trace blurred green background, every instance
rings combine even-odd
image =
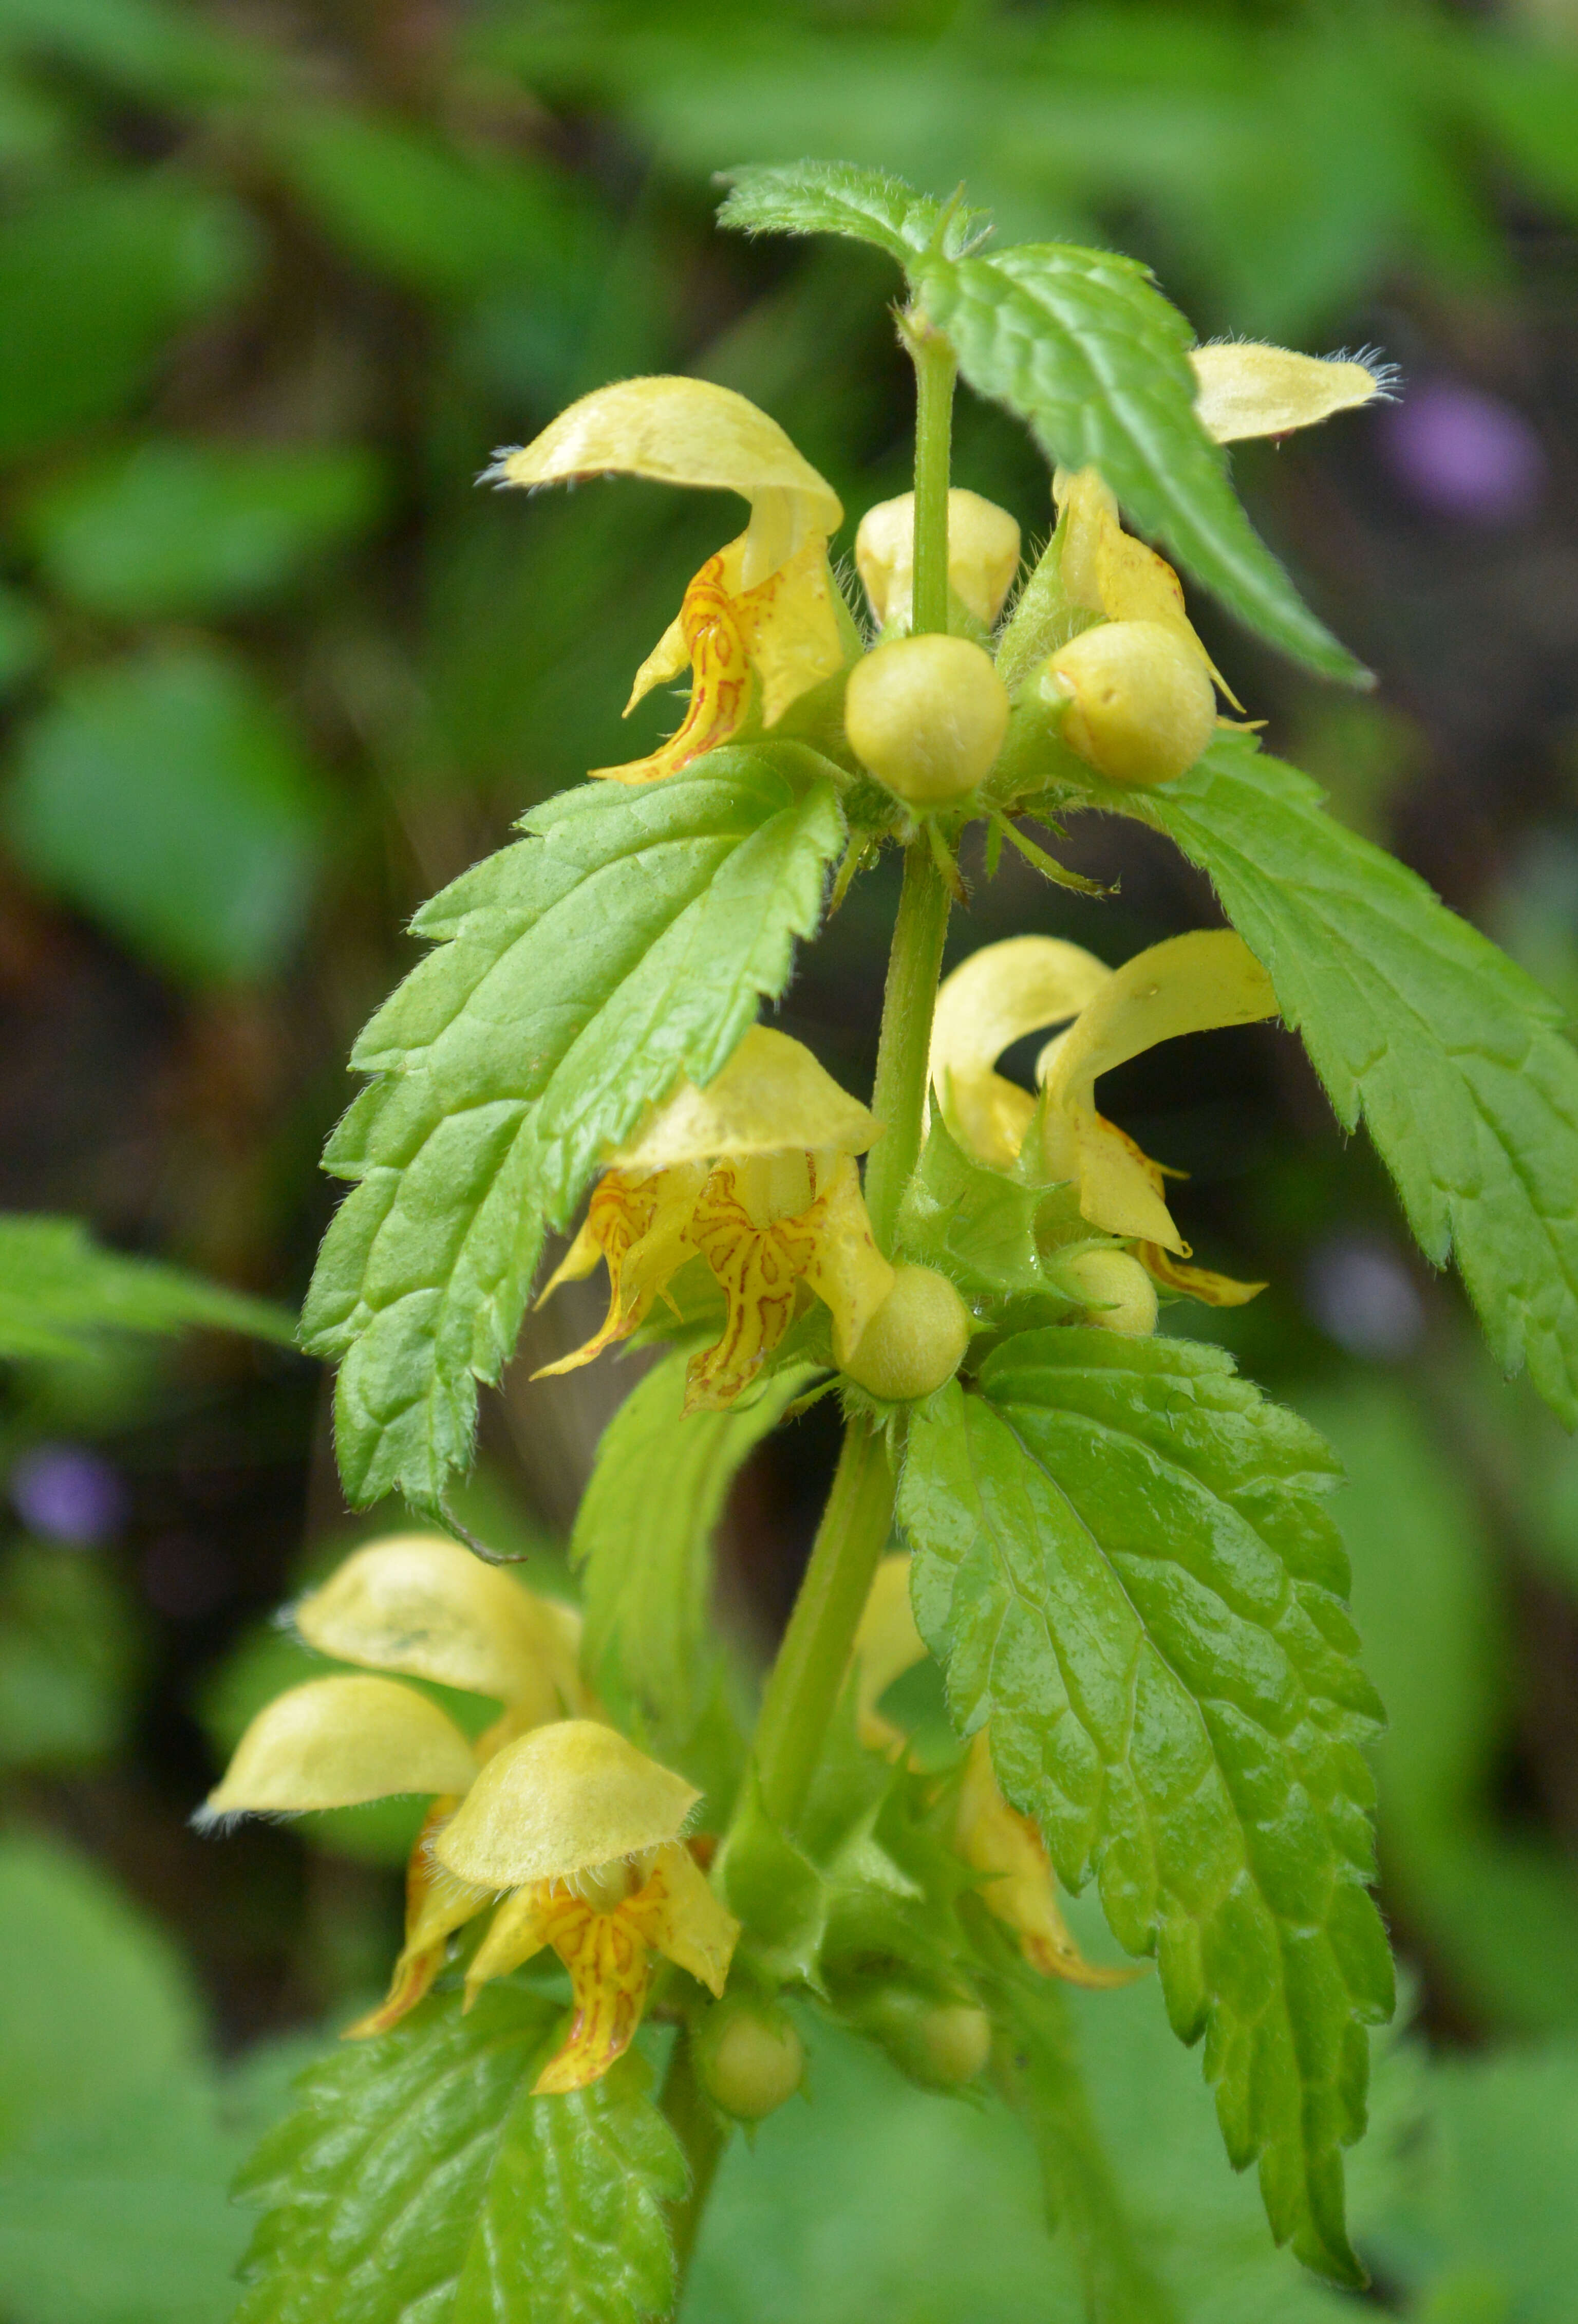
[[[487,457],[610,375],[685,368],[759,400],[838,487],[851,515],[904,485],[912,407],[882,261],[855,246],[746,244],[713,232],[711,171],[740,161],[845,154],[995,207],[1005,235],[1112,242],[1146,257],[1201,335],[1268,335],[1318,351],[1376,344],[1406,376],[1401,401],[1236,463],[1256,521],[1382,686],[1362,700],[1310,684],[1197,606],[1206,641],[1270,738],[1578,1010],[1578,8],[1572,0],[1143,6],[879,0],[723,7],[437,0],[0,0],[0,1208],[76,1213],[109,1240],[294,1305],[333,1197],[315,1168],[354,1029],[413,955],[404,919],[533,802],[674,723],[663,700],[619,724],[629,678],[735,508],[627,483],[531,501],[475,489]],[[0,2317],[5,2324],[168,2324],[222,2318],[243,2227],[221,2191],[248,2132],[280,2104],[290,2064],[381,1977],[397,1929],[400,1820],[371,1814],[200,1841],[186,1821],[250,1709],[295,1668],[270,1609],[357,1534],[338,1499],[317,1368],[241,1340],[102,1334],[0,1383]],[[1340,1501],[1370,1662],[1393,1716],[1380,1757],[1385,1904],[1414,1977],[1417,2028],[1385,2068],[1378,2130],[1356,2168],[1360,2224],[1386,2306],[1443,2324],[1561,2324],[1578,2298],[1578,1457],[1527,1394],[1488,1370],[1454,1286],[1420,1267],[1368,1147],[1344,1144],[1292,1040],[1261,1029],[1177,1042],[1104,1083],[1107,1110],[1188,1179],[1178,1213],[1204,1260],[1272,1286],[1235,1317],[1174,1307],[1169,1328],[1225,1334],[1253,1373],[1328,1429],[1353,1480]],[[1028,2216],[1034,2172],[998,2119],[906,2093],[885,2067],[834,2045],[816,2089],[733,2164],[687,2316],[1071,2319],[1070,2282]],[[1325,2318],[1349,2307],[1269,2255],[1252,2196],[1220,2163],[1194,2061],[1171,2056],[1150,1986],[1078,2011],[1100,2103],[1188,2318]],[[1113,959],[1214,916],[1200,881],[1139,827],[1084,821],[1064,853],[1122,890],[1104,905],[1047,890],[1012,855],[955,924],[953,951],[1031,927],[1070,935]],[[549,1579],[598,1432],[628,1373],[525,1385],[526,1363],[486,1412],[474,1511]],[[825,1406],[747,1472],[724,1526],[722,1612],[760,1654],[790,1597],[832,1445]],[[788,995],[782,1019],[856,1086],[871,1070],[892,867],[859,885]],[[965,401],[956,475],[1047,532],[1048,478],[1014,424]],[[582,1337],[573,1301],[528,1325],[539,1358]]]

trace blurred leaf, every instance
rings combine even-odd
[[[27,678],[44,659],[48,647],[48,631],[43,616],[34,604],[19,591],[0,584],[0,697]]]
[[[297,2111],[269,2136],[239,2181],[237,2193],[265,2209],[244,2264],[248,2285],[234,2324],[397,2324],[397,2319],[452,2317],[456,2324],[630,2324],[665,2307],[672,2276],[657,2197],[677,2191],[681,2173],[673,2137],[647,2095],[651,2070],[633,2054],[590,2089],[542,2100],[530,2096],[530,2081],[560,2024],[554,2004],[517,1986],[491,1985],[464,2017],[455,1994],[430,2000],[387,2036],[344,2050],[303,2078]]]
[[[1147,794],[1103,790],[1103,799],[1165,831],[1212,880],[1226,913],[1271,975],[1285,1020],[1300,1033],[1345,1130],[1363,1118],[1395,1180],[1414,1235],[1436,1266],[1454,1253],[1498,1362],[1510,1373],[1526,1362],[1533,1386],[1568,1426],[1578,1422],[1578,1055],[1561,1031],[1561,1009],[1472,926],[1444,908],[1418,876],[1326,815],[1317,785],[1237,734],[1219,737],[1191,773]]]
[[[359,447],[287,447],[152,440],[85,475],[50,485],[26,513],[47,578],[60,594],[91,611],[117,619],[221,612],[255,603],[289,584],[322,552],[364,530],[377,514],[381,495],[379,471],[370,453]]]
[[[1350,2282],[1359,2274],[1344,2225],[1342,2148],[1362,2133],[1367,2052],[1362,2027],[1391,2014],[1386,1939],[1370,1895],[1372,1781],[1360,1749],[1377,1728],[1380,1705],[1358,1666],[1341,1542],[1316,1496],[1334,1481],[1331,1457],[1311,1429],[1238,1379],[1221,1351],[1166,1339],[1122,1342],[1100,1331],[1064,1326],[1014,1336],[986,1357],[974,1394],[952,1385],[913,1417],[898,1510],[915,1553],[916,1618],[949,1676],[950,1710],[962,1733],[990,1720],[995,1766],[1008,1798],[1040,1821],[1060,1880],[1078,1891],[1095,1871],[1112,1932],[1131,1954],[1155,1953],[1175,2030],[1190,2043],[1203,2034],[1224,2138],[1236,2167],[1256,2161],[1272,2229],[1309,2264]]]
[[[196,2007],[186,1976],[168,1946],[96,1871],[46,1841],[14,1837],[0,1841],[0,1950],[7,1969],[0,1986],[0,2277],[9,2324],[222,2324],[234,2299],[231,2275],[243,2237],[224,2188],[240,2144],[224,2121],[216,2078],[200,2051]]]
[[[722,1661],[712,1616],[713,1536],[729,1489],[743,1463],[813,1376],[802,1369],[781,1372],[750,1403],[727,1411],[683,1415],[684,1377],[691,1350],[669,1351],[625,1399],[604,1431],[578,1513],[571,1546],[572,1562],[583,1569],[585,1623],[583,1659],[588,1683],[625,1731],[663,1764],[679,1768],[704,1790],[708,1827],[716,1830],[728,1809],[729,1764],[743,1750],[721,1701]]]
[[[1509,1618],[1494,1553],[1476,1517],[1472,1483],[1454,1462],[1453,1443],[1436,1430],[1404,1388],[1366,1373],[1346,1387],[1300,1399],[1341,1456],[1350,1484],[1332,1504],[1353,1564],[1353,1602],[1368,1665],[1389,1711],[1388,1729],[1376,1748],[1382,1854],[1389,1889],[1463,2001],[1504,2027],[1528,2032],[1578,2024],[1578,1877],[1549,1840],[1501,1828],[1492,1805],[1509,1744],[1511,1720]]]
[[[1377,2258],[1419,2297],[1407,2313],[1430,2324],[1570,2324],[1578,2274],[1578,2206],[1572,2199],[1578,2178],[1578,2049],[1564,2046],[1442,2061],[1430,2074],[1425,2144],[1413,2160],[1411,2190],[1384,2221],[1376,2240]]]
[[[560,175],[528,156],[473,152],[385,117],[321,109],[290,112],[276,124],[273,134],[277,154],[299,196],[330,233],[359,260],[420,295],[473,300],[509,282],[542,276],[563,282],[594,254],[587,243],[588,216]]]
[[[268,1303],[225,1289],[177,1269],[104,1250],[94,1244],[80,1222],[41,1215],[0,1213],[0,1358],[68,1358],[90,1349],[105,1333],[171,1333],[192,1327],[238,1331],[289,1346],[295,1338],[289,1314]]]
[[[178,328],[244,289],[255,255],[254,228],[238,204],[171,173],[145,173],[52,191],[0,225],[0,310],[7,318],[0,341],[0,458],[10,457],[118,411],[142,391],[164,343]]]
[[[267,48],[241,42],[188,11],[151,0],[0,0],[0,51],[12,48],[83,68],[151,99],[189,100],[246,97],[268,88],[276,78],[276,69]]]
[[[87,1765],[111,1755],[122,1738],[137,1657],[135,1612],[102,1562],[87,1552],[24,1541],[14,1546],[0,1563],[0,1764],[48,1767]]]
[[[285,967],[301,936],[326,845],[326,798],[291,733],[243,663],[206,646],[157,649],[73,676],[21,737],[17,776],[5,801],[5,828],[23,866],[34,880],[98,918],[133,950],[171,975],[200,985],[266,977]]]
[[[526,838],[480,862],[417,913],[413,928],[438,944],[372,1019],[353,1052],[353,1069],[373,1076],[331,1139],[325,1167],[356,1182],[326,1235],[304,1315],[306,1345],[342,1362],[336,1390],[336,1441],[345,1491],[360,1506],[395,1488],[431,1512],[470,1455],[479,1380],[495,1381],[512,1353],[545,1231],[564,1226],[602,1155],[683,1073],[705,1084],[727,1058],[766,996],[788,981],[795,939],[817,926],[827,868],[843,843],[842,814],[825,782],[799,794],[764,750],[724,750],[650,789],[597,783],[566,793],[522,819]]]
[[[1578,212],[1578,143],[1572,128],[1578,113],[1578,60],[1551,45],[1516,42],[1500,27],[1493,34],[1461,47],[1460,96],[1465,109],[1473,109],[1536,192],[1555,203],[1569,218]]]

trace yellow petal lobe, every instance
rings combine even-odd
[[[471,2010],[483,1984],[509,1973],[532,1958],[551,1941],[561,1919],[584,1909],[576,1901],[555,1891],[551,1882],[537,1880],[519,1889],[499,1904],[482,1943],[467,1967],[463,2010]]]
[[[652,1975],[649,1947],[625,1909],[601,1913],[575,1903],[555,1916],[551,1941],[570,1974],[574,2014],[564,2043],[543,2069],[533,2087],[535,2095],[558,2094],[583,2088],[601,2078],[628,2047],[639,2024]]]
[[[488,1566],[460,1545],[439,1535],[396,1535],[354,1552],[327,1582],[296,1606],[292,1620],[300,1636],[318,1651],[336,1659],[421,1678],[496,1699],[528,1713],[532,1723],[560,1717],[576,1681],[558,1625],[541,1602],[502,1571]]]
[[[610,1157],[615,1168],[633,1175],[726,1156],[737,1158],[789,1149],[830,1148],[849,1155],[865,1152],[880,1132],[874,1115],[831,1078],[804,1045],[769,1027],[751,1027],[717,1075],[702,1089],[686,1080],[647,1117],[636,1134]]]
[[[435,1801],[425,1819],[407,1868],[405,1938],[384,2002],[344,2030],[342,2039],[369,2039],[390,2029],[423,1999],[445,1960],[448,1936],[487,1905],[490,1895],[438,1872],[431,1858],[431,1840],[459,1803],[453,1794]]]
[[[735,600],[724,586],[722,557],[711,558],[688,585],[681,608],[680,627],[693,674],[691,699],[680,728],[653,752],[639,760],[590,770],[592,777],[638,786],[662,779],[728,741],[743,722],[749,701],[750,671],[747,634]]]
[[[1386,378],[1358,361],[1344,358],[1322,359],[1266,344],[1230,344],[1195,347],[1188,356],[1197,382],[1196,410],[1207,433],[1219,442],[1287,433],[1363,404],[1386,392]]]
[[[467,1882],[500,1891],[545,1878],[564,1880],[584,1869],[676,1840],[701,1794],[682,1777],[651,1760],[611,1729],[584,1719],[543,1726],[501,1748],[482,1767],[458,1811],[433,1844],[437,1862]]]
[[[851,1654],[857,1674],[857,1719],[859,1738],[868,1747],[891,1753],[904,1745],[901,1731],[876,1709],[882,1696],[901,1674],[923,1659],[927,1650],[914,1623],[910,1593],[911,1558],[907,1553],[892,1553],[880,1560],[861,1615]]]
[[[589,1363],[608,1346],[630,1335],[645,1319],[657,1296],[696,1250],[692,1227],[697,1199],[707,1176],[704,1166],[683,1164],[641,1177],[611,1168],[601,1177],[591,1198],[587,1220],[566,1260],[540,1295],[538,1305],[550,1296],[575,1260],[575,1275],[592,1271],[576,1259],[583,1245],[606,1259],[610,1279],[610,1304],[603,1324],[590,1341],[563,1358],[537,1370],[533,1378],[554,1377]]]
[[[1268,1287],[1265,1282],[1247,1283],[1209,1270],[1187,1265],[1158,1244],[1143,1241],[1138,1243],[1135,1255],[1159,1286],[1216,1307],[1236,1307],[1246,1304]]]
[[[842,521],[842,504],[822,477],[805,461],[778,424],[738,392],[709,381],[657,374],[630,379],[595,390],[562,412],[530,445],[500,456],[490,475],[502,484],[530,486],[616,473],[692,487],[733,490],[752,503],[752,548],[744,559],[741,582],[748,588],[789,560],[812,531],[828,537]]]
[[[647,1943],[689,1973],[720,1998],[742,1925],[718,1899],[689,1850],[681,1843],[670,1843],[657,1849],[645,1884],[616,1910],[634,1925]]]
[[[476,1771],[471,1747],[453,1720],[423,1695],[394,1680],[371,1676],[337,1676],[307,1683],[280,1695],[253,1719],[241,1739],[222,1784],[212,1793],[197,1820],[203,1825],[235,1813],[295,1813],[350,1805],[402,1794],[464,1793]]]
[[[987,1731],[982,1729],[973,1739],[958,1797],[954,1843],[966,1862],[984,1878],[980,1897],[993,1914],[1014,1932],[1025,1960],[1040,1973],[1097,1990],[1123,1986],[1146,1972],[1142,1969],[1099,1967],[1085,1960],[1061,1916],[1045,1848],[1033,1824],[1004,1800],[992,1767]]]
[[[980,948],[945,979],[939,992],[931,1038],[930,1071],[949,1129],[961,1145],[996,1168],[1008,1168],[1017,1157],[1035,1107],[1030,1094],[992,1070],[1002,1052],[1028,1033],[1078,1014],[1114,973],[1101,962],[1078,945],[1051,937],[1024,936]]]

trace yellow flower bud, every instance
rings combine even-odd
[[[896,1268],[893,1287],[862,1333],[845,1369],[849,1378],[876,1396],[895,1402],[928,1396],[953,1376],[966,1351],[972,1328],[970,1313],[954,1286],[941,1273],[920,1265],[904,1262]]]
[[[648,1758],[613,1729],[592,1721],[576,1719],[538,1728],[500,1748],[484,1766],[454,1817],[435,1841],[434,1855],[445,1869],[480,1886],[506,1890],[543,1879],[567,1881],[588,1869],[676,1840],[700,1794],[681,1777]]]
[[[1046,678],[1050,687],[1069,699],[1061,731],[1069,746],[1113,782],[1147,787],[1171,780],[1193,765],[1208,744],[1216,724],[1215,700],[1207,666],[1177,630],[1150,620],[1106,622],[1083,632],[1051,657]]]
[[[785,2103],[801,2086],[805,2062],[803,2046],[794,2026],[781,2010],[730,1998],[709,2012],[697,2038],[697,2061],[700,2079],[708,2094],[725,2114],[747,2122],[759,2121]]]
[[[948,568],[950,586],[969,613],[988,630],[1002,606],[1020,562],[1020,528],[1009,513],[974,493],[955,487],[949,494]],[[861,521],[855,544],[856,564],[876,621],[885,629],[907,630],[910,624],[913,565],[914,496],[912,492],[873,506]]]
[[[1062,1278],[1073,1295],[1087,1304],[1087,1323],[1127,1336],[1146,1336],[1154,1331],[1158,1312],[1157,1289],[1146,1270],[1131,1254],[1115,1250],[1093,1250],[1078,1254],[1062,1268]]]
[[[929,633],[885,642],[855,666],[849,680],[845,714],[847,735],[853,750],[877,779],[911,805],[923,808],[941,807],[972,791],[993,766],[1006,733],[1010,706],[1006,691],[985,650],[967,640]]]

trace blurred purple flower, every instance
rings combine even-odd
[[[1427,1320],[1423,1302],[1408,1267],[1391,1246],[1380,1238],[1341,1233],[1320,1242],[1310,1256],[1306,1277],[1306,1304],[1324,1332],[1352,1356],[1395,1361],[1411,1353],[1423,1339]]]
[[[12,1471],[8,1490],[13,1506],[26,1528],[44,1539],[84,1546],[100,1543],[116,1531],[125,1516],[126,1494],[117,1471],[97,1453],[81,1445],[43,1443],[22,1456]]]
[[[1546,474],[1546,456],[1532,426],[1513,405],[1474,387],[1445,379],[1422,383],[1381,416],[1382,453],[1396,481],[1414,500],[1435,514],[1481,523],[1508,523],[1530,515],[1538,502]]]

